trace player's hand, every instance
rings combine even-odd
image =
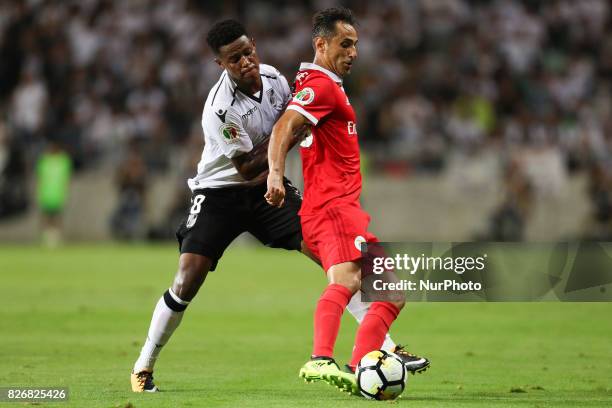
[[[283,183],[283,178],[278,175],[279,174],[269,173],[267,180],[267,186],[268,188],[266,193],[264,196],[268,204],[277,207],[281,207],[284,203],[285,193],[285,189]]]

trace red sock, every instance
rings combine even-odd
[[[351,298],[353,294],[345,287],[338,284],[329,284],[319,299],[314,317],[314,337],[313,356],[320,356],[333,357],[333,351],[338,333],[343,312]]]
[[[358,329],[353,350],[350,366],[356,366],[364,355],[371,351],[380,349],[384,341],[385,336],[394,320],[396,319],[400,311],[396,306],[388,302],[374,302],[371,306]]]

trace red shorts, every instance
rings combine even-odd
[[[332,266],[343,262],[356,261],[362,258],[361,247],[361,242],[378,242],[378,238],[367,230],[370,217],[358,204],[342,204],[327,208],[314,215],[301,215],[302,232],[304,241],[312,253],[321,260],[325,272]]]

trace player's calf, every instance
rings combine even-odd
[[[369,352],[378,349],[383,343],[389,328],[397,317],[400,311],[395,304],[388,302],[373,302],[359,327],[356,336],[350,366],[356,366],[363,356]]]
[[[133,372],[137,374],[143,372],[152,373],[155,363],[162,348],[168,341],[176,329],[180,324],[185,310],[190,303],[181,299],[174,293],[172,289],[168,289],[159,300],[155,307],[145,342],[142,348],[139,356],[134,365]]]

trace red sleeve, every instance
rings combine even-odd
[[[299,112],[309,120],[313,125],[317,125],[318,121],[324,118],[334,110],[336,104],[335,97],[332,86],[337,86],[331,81],[322,77],[313,77],[315,78],[305,80],[303,84],[297,86],[295,93],[287,108]]]

